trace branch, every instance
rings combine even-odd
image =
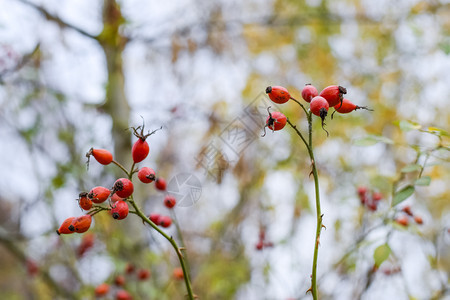
[[[72,29],[85,36],[98,41],[98,40],[97,36],[95,36],[74,25],[68,23],[64,21],[60,18],[50,13],[44,8],[43,7],[27,1],[25,0],[18,0],[21,2],[33,8],[42,14],[43,14],[45,18],[49,21],[51,21],[57,24],[62,28],[67,28]]]

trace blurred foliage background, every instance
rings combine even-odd
[[[5,0],[0,15],[0,130],[1,143],[0,214],[0,293],[4,299],[93,299],[96,285],[106,282],[112,285],[117,274],[126,276],[125,288],[137,299],[184,299],[185,286],[171,275],[179,263],[167,242],[133,216],[118,222],[106,214],[97,215],[90,235],[57,236],[54,231],[66,217],[83,214],[75,201],[79,193],[98,185],[111,186],[120,171],[112,166],[103,167],[94,162],[86,170],[85,153],[92,147],[109,149],[120,162],[130,167],[131,132],[127,128],[145,123],[148,129],[164,128],[149,138],[150,156],[141,165],[151,167],[168,180],[181,173],[194,174],[202,183],[202,197],[193,205],[174,209],[187,251],[194,290],[200,299],[308,299],[315,228],[314,191],[307,151],[290,128],[260,138],[267,105],[284,113],[305,132],[307,119],[296,104],[271,105],[263,92],[268,85],[284,85],[298,100],[304,83],[312,83],[320,90],[333,83],[347,87],[349,99],[359,105],[374,108],[374,112],[359,111],[327,120],[328,138],[315,119],[313,136],[320,179],[325,225],[319,255],[319,285],[320,299],[450,299],[448,286],[450,266],[449,175],[450,11],[449,1],[388,0],[226,1],[181,0],[162,4],[156,1],[103,1]],[[162,203],[163,195],[152,186],[136,183],[135,199],[148,212],[169,213]],[[383,196],[375,211],[360,203],[357,190],[362,186]],[[419,225],[410,216],[408,227],[395,222],[407,205],[424,223]],[[152,271],[150,279],[139,281],[135,272],[125,273],[128,265]],[[268,245],[260,251],[255,247],[263,232]],[[167,232],[181,240],[173,225]],[[92,245],[80,253],[81,243]]]

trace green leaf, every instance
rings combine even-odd
[[[399,126],[402,131],[406,131],[417,130],[421,128],[421,125],[415,122],[404,120],[403,120],[399,122]]]
[[[376,144],[380,142],[383,143],[387,144],[391,144],[395,143],[390,139],[382,136],[372,135],[370,135],[368,136],[354,140],[354,145],[359,146],[371,146]]]
[[[395,194],[392,201],[392,206],[395,206],[402,202],[408,198],[413,194],[415,190],[414,186],[409,185],[396,192]]]
[[[381,245],[376,248],[373,255],[375,263],[375,264],[378,268],[389,256],[391,252],[391,250],[388,244],[387,243],[382,245]]]
[[[416,171],[420,171],[422,169],[421,165],[415,164],[411,164],[409,165],[408,165],[401,169],[402,174],[403,173],[407,173]]]
[[[414,184],[420,186],[429,186],[431,182],[431,177],[429,176],[424,176],[416,180]]]

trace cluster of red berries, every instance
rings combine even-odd
[[[259,234],[258,238],[259,237],[258,241],[255,246],[256,250],[262,250],[263,248],[272,247],[275,245],[271,242],[266,240],[266,232],[264,228],[260,228]]]
[[[367,187],[361,186],[362,187],[358,187],[358,196],[362,205],[366,207],[371,211],[376,211],[378,207],[379,202],[383,199],[383,195],[379,192],[373,192],[375,191],[370,192]]]
[[[317,88],[310,84],[306,84],[302,91],[302,97],[306,102],[310,103],[310,110],[314,115],[319,116],[322,120],[322,129],[324,125],[324,121],[330,107],[334,107],[335,111],[345,114],[358,109],[362,109],[371,110],[366,107],[360,106],[354,104],[343,96],[348,91],[344,87],[336,85],[329,86],[322,90],[319,95]],[[287,89],[281,86],[270,86],[266,88],[266,92],[272,101],[278,104],[283,104],[290,100],[298,101],[291,96]],[[286,116],[279,112],[269,113],[269,116],[266,121],[266,126],[273,131],[280,130],[286,125]]]
[[[114,277],[113,284],[111,285],[105,282],[99,285],[95,289],[95,293],[96,297],[101,297],[105,296],[109,294],[114,294],[116,300],[131,300],[132,298],[130,293],[124,289],[124,287],[128,281],[133,280],[144,281],[150,278],[151,272],[147,269],[142,269],[136,270],[135,266],[131,264],[127,264],[124,274],[118,274]]]
[[[401,211],[401,215],[397,216],[395,220],[396,223],[405,227],[407,227],[409,224],[409,219],[412,218],[413,218],[414,222],[419,225],[423,224],[423,220],[421,216],[417,215],[414,215],[409,205],[405,206],[404,206]]]
[[[147,167],[141,167],[143,168],[130,170],[129,178],[121,178],[117,179],[111,188],[100,186],[94,187],[88,192],[83,192],[79,194],[78,203],[81,209],[89,212],[85,215],[78,217],[71,217],[66,219],[57,231],[58,234],[84,233],[90,228],[92,221],[92,216],[103,210],[108,210],[112,217],[117,220],[125,219],[129,213],[129,208],[127,200],[134,192],[134,186],[131,180],[132,175],[135,173],[141,182],[147,184],[155,181],[155,188],[161,191],[166,191],[166,182],[164,178],[160,177],[157,178],[154,169]],[[144,135],[144,126],[140,126],[136,128],[132,128],[137,139],[132,148],[132,157],[134,165],[144,160],[149,155],[149,146],[146,139],[157,130]],[[108,165],[112,163],[121,166],[114,159],[110,151],[103,149],[97,149],[91,148],[86,155],[88,158],[88,165],[91,155],[98,162],[103,165]],[[163,203],[169,208],[173,208],[176,204],[176,200],[173,196],[167,195]],[[162,217],[162,221],[156,223],[167,228],[172,223],[170,217]],[[96,205],[103,203],[109,199],[109,207],[104,207]]]

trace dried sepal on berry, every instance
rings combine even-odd
[[[77,217],[70,217],[63,221],[63,222],[58,230],[56,231],[58,235],[65,234],[71,234],[75,232],[74,228],[72,224],[76,218]]]
[[[124,201],[118,201],[112,205],[111,210],[111,214],[114,219],[121,220],[127,217],[129,210],[128,204]]]
[[[153,182],[156,178],[156,174],[155,172],[152,168],[144,167],[142,168],[140,168],[138,172],[138,177],[141,182],[145,183],[149,183]]]
[[[321,96],[316,96],[311,100],[310,107],[310,111],[315,115],[320,117],[322,121],[322,129],[326,132],[328,137],[328,131],[326,131],[324,127],[325,125],[324,121],[327,115],[329,107],[329,104],[326,99]]]
[[[131,196],[132,192],[133,194],[134,188],[133,184],[129,179],[125,178],[118,178],[114,184],[113,191],[113,192],[117,194],[118,196],[122,198],[126,198],[130,196]]]
[[[138,163],[142,161],[148,156],[149,152],[149,146],[146,140],[149,136],[162,129],[162,127],[146,134],[144,134],[144,130],[145,124],[141,125],[143,126],[133,127],[130,128],[133,130],[133,134],[139,139],[133,144],[132,151],[132,156],[134,163]]]
[[[111,190],[101,186],[98,186],[91,189],[87,196],[92,202],[99,204],[97,203],[102,203],[108,199],[108,198],[111,194]]]
[[[319,95],[320,96],[326,99],[330,107],[334,107],[335,105],[340,104],[343,100],[343,95],[347,93],[347,91],[344,87],[336,85],[331,85],[322,90]]]
[[[271,113],[270,110],[270,105],[267,109],[269,115],[266,120],[266,123],[264,127],[264,132],[262,136],[263,138],[266,134],[265,128],[268,127],[271,131],[276,131],[280,130],[284,128],[287,122],[287,119],[285,115],[280,112],[275,112]]]
[[[93,203],[90,198],[89,200],[88,194],[87,192],[83,192],[79,194],[79,196],[78,203],[80,207],[84,210],[89,210],[92,208],[93,204]]]

